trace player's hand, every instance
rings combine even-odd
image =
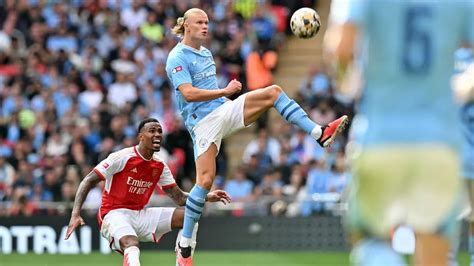
[[[222,190],[215,190],[213,191],[208,193],[207,196],[207,201],[210,202],[217,202],[219,201],[225,204],[227,204],[231,202],[231,198],[228,194],[228,193]]]
[[[231,80],[225,89],[224,88],[226,96],[230,96],[238,92],[242,89],[242,85],[241,82],[240,82],[235,79]]]
[[[67,240],[77,227],[80,226],[85,225],[85,223],[82,217],[78,215],[73,215],[70,220],[67,230],[66,237],[65,235],[65,240]]]

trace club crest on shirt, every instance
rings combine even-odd
[[[176,67],[172,70],[172,73],[174,74],[183,70],[182,66],[178,66]]]
[[[205,148],[208,142],[208,140],[204,138],[200,139],[198,144],[201,148]]]

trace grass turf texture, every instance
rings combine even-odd
[[[323,253],[317,252],[247,252],[199,251],[195,254],[194,265],[228,265],[257,266],[266,265],[270,266],[283,265],[287,266],[310,265],[333,266],[344,266],[349,265],[348,253],[327,252]],[[104,255],[99,253],[94,253],[86,255],[38,255],[31,253],[26,254],[18,254],[6,255],[0,254],[0,266],[68,266],[82,266],[86,265],[91,266],[115,266],[122,265],[122,256],[117,254]],[[145,251],[141,253],[141,266],[156,265],[174,265],[175,261],[175,255],[171,252],[159,252]],[[467,254],[461,254],[459,262],[459,266],[468,265],[468,258]]]

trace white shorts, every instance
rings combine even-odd
[[[375,148],[369,148],[354,156],[353,171],[354,177],[352,181],[348,215],[349,226],[356,230],[367,231],[377,236],[384,237],[388,236],[393,228],[401,224],[409,226],[418,232],[425,233],[439,232],[443,228],[443,234],[450,236],[453,232],[460,203],[462,188],[458,155],[448,147],[433,144],[411,146],[403,145],[383,146]]]
[[[139,241],[144,242],[153,242],[158,243],[162,236],[171,230],[171,224],[172,218],[175,208],[168,208],[157,207],[153,208],[148,208],[138,211],[127,209],[115,209],[106,214],[102,222],[101,235],[109,241],[111,249],[120,253],[122,253],[120,246],[119,241],[123,236],[132,235],[138,237]]]
[[[222,139],[232,133],[245,127],[244,122],[244,106],[246,94],[244,94],[232,101],[228,101],[223,104],[199,121],[193,129],[194,155],[196,159],[206,151],[207,151],[209,147],[213,142],[217,147],[217,151],[219,152]]]

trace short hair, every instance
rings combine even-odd
[[[146,126],[144,125],[151,122],[155,122],[159,123],[159,121],[157,119],[153,118],[147,118],[143,120],[139,123],[137,130],[138,135],[139,134],[144,126]]]

